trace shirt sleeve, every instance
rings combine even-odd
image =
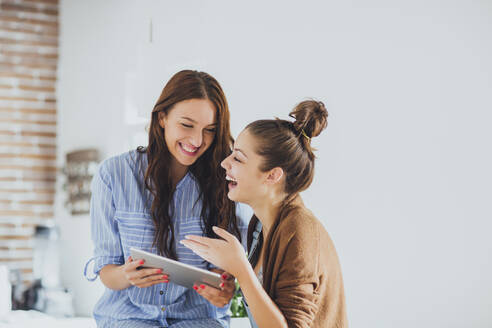
[[[274,301],[282,312],[286,319],[289,327],[301,327],[306,328],[311,327],[318,311],[317,305],[319,296],[316,291],[319,284],[317,269],[320,254],[319,243],[319,233],[314,226],[305,226],[290,232],[289,237],[285,236],[288,240],[282,256],[285,260],[282,264],[275,285],[275,294]]]
[[[91,189],[92,194],[91,199],[90,213],[91,221],[91,234],[94,245],[94,256],[87,264],[94,259],[93,273],[97,276],[102,268],[109,264],[124,264],[124,257],[121,244],[120,236],[117,223],[114,217],[115,211],[110,175],[107,167],[110,162],[106,161],[101,164],[98,171],[92,180]]]

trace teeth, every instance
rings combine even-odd
[[[181,144],[184,150],[188,151],[189,152],[195,152],[199,149],[197,148],[183,144]]]
[[[226,175],[226,179],[227,181],[231,181],[236,182],[236,180],[228,175]]]

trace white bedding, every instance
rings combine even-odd
[[[32,311],[12,311],[5,317],[0,317],[0,328],[43,328],[47,327],[52,328],[97,328],[97,326],[94,319],[87,317],[65,318],[55,318],[40,312],[31,310]],[[230,324],[230,328],[249,328],[250,326],[248,318],[232,318]]]
[[[77,317],[75,318],[55,318],[40,312],[31,310],[32,311],[12,311],[8,314],[0,319],[0,328],[36,328],[40,327],[61,328],[97,328],[94,318]]]

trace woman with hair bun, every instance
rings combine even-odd
[[[310,186],[314,175],[315,158],[310,139],[317,136],[326,128],[328,114],[322,102],[309,100],[299,103],[289,115],[296,121],[280,120],[258,120],[248,125],[239,135],[234,145],[233,153],[222,162],[229,185],[228,198],[234,201],[249,204],[255,212],[248,229],[248,258],[236,237],[219,227],[214,227],[214,231],[223,239],[216,239],[199,236],[188,235],[181,242],[207,261],[216,265],[236,277],[241,287],[248,313],[253,327],[348,327],[341,269],[335,248],[327,232],[315,216],[305,206],[299,194]]]

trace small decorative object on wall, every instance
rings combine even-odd
[[[66,176],[66,181],[64,188],[68,193],[68,197],[66,204],[72,215],[88,214],[90,210],[90,198],[91,196],[90,187],[93,175],[96,173],[97,167],[99,160],[99,154],[97,149],[85,149],[66,153],[66,165],[64,169],[64,172]]]

